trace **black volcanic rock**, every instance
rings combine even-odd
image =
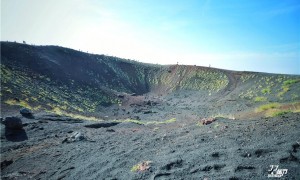
[[[32,115],[31,109],[30,111],[28,108],[23,108],[21,109],[20,110],[20,114],[23,115],[27,116]]]
[[[23,127],[23,125],[21,119],[17,117],[6,117],[2,122],[2,124],[4,124],[6,128],[11,129],[22,129]]]

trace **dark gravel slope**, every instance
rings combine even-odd
[[[282,117],[252,120],[230,120],[221,118],[211,124],[203,126],[197,126],[195,121],[186,120],[162,125],[138,125],[134,123],[124,123],[100,122],[96,125],[92,122],[80,122],[64,117],[54,117],[39,113],[34,120],[23,118],[27,140],[9,141],[4,133],[1,137],[2,179],[129,179],[260,179],[267,179],[269,165],[278,165],[283,169],[288,169],[288,173],[281,179],[299,179],[300,151],[299,114],[288,114]],[[141,172],[131,172],[132,167],[144,161],[151,161],[149,169]],[[69,138],[75,132],[80,132],[84,138],[75,142]],[[3,166],[5,161],[12,163]],[[6,131],[1,124],[2,133]]]

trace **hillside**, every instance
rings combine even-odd
[[[245,104],[254,105],[264,102],[282,102],[299,101],[300,83],[294,83],[299,81],[299,76],[267,74],[247,72],[236,72],[204,67],[177,65],[163,66],[139,63],[137,62],[104,55],[94,55],[56,46],[33,46],[22,44],[6,42],[1,42],[1,86],[2,107],[19,103],[32,109],[36,110],[40,110],[44,109],[48,110],[59,109],[63,111],[78,113],[93,113],[98,111],[102,111],[104,107],[126,104],[127,98],[120,98],[120,95],[128,96],[133,93],[137,95],[150,94],[166,98],[171,95],[178,96],[189,96],[188,92],[184,95],[178,92],[184,90],[201,94],[200,98],[196,98],[200,104],[207,101],[220,106],[224,102],[232,102],[236,100],[243,100],[242,106],[246,108]],[[194,99],[189,106],[191,108],[198,106]],[[15,102],[16,97],[21,102]],[[290,84],[287,82],[295,82]],[[177,102],[179,105],[183,103]]]
[[[289,172],[285,177],[289,179],[296,179],[300,177],[299,171],[300,157],[299,151],[300,75],[273,74],[253,72],[240,72],[207,67],[180,65],[154,65],[110,56],[91,54],[57,46],[38,46],[9,42],[1,42],[1,117],[14,116],[20,117],[24,126],[24,131],[10,134],[1,123],[1,162],[2,178],[11,179],[21,177],[25,179],[35,178],[48,179],[84,179],[90,175],[90,179],[194,179],[202,178],[223,179],[261,179],[266,176],[269,165],[276,164],[289,168]],[[20,116],[19,111],[23,106],[33,112],[33,120]],[[77,131],[86,137],[75,143],[69,138]],[[210,124],[203,124],[201,118],[215,120]],[[134,165],[142,162],[145,169],[140,171]]]

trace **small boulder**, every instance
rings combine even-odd
[[[23,127],[23,125],[21,119],[17,117],[6,117],[5,119],[1,121],[2,123],[3,124],[4,124],[6,128],[11,129],[22,129]]]
[[[75,132],[73,133],[68,137],[63,140],[62,143],[70,143],[79,141],[86,140],[86,138],[82,133],[78,132]]]
[[[211,124],[213,122],[217,120],[214,118],[203,118],[201,121],[202,124],[205,125]]]
[[[133,119],[137,120],[141,120],[142,119],[138,116],[133,116]]]
[[[19,98],[16,98],[15,96],[14,100],[18,102],[20,102]]]
[[[23,108],[21,109],[20,110],[20,114],[24,116],[31,116],[32,114],[31,110],[30,110],[27,108]]]
[[[5,168],[13,163],[13,160],[5,160],[1,162],[1,170],[5,169]]]
[[[122,94],[118,94],[118,96],[117,94],[118,98],[122,98],[126,97]]]
[[[149,99],[146,103],[146,105],[152,106],[152,103]]]

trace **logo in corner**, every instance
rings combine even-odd
[[[287,174],[288,169],[279,169],[279,165],[270,165],[270,169],[268,169],[268,177],[281,177],[285,174]]]

